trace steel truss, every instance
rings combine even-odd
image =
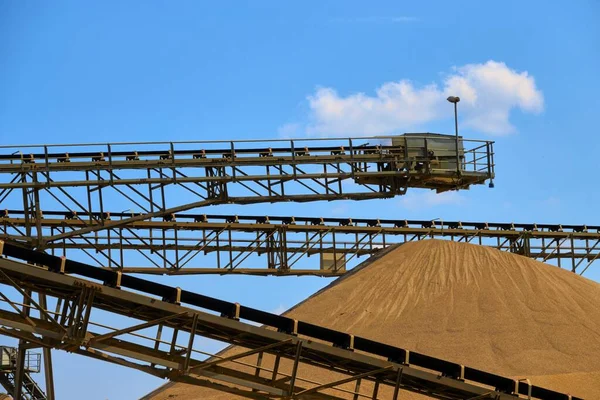
[[[481,184],[494,178],[493,142],[460,140],[465,149],[455,156],[439,157],[432,151],[433,141],[454,143],[455,137],[411,137],[410,142],[402,136],[373,138],[211,142],[129,143],[121,144],[0,147],[5,154],[0,154],[0,207],[22,209],[25,213],[26,226],[24,234],[39,248],[45,248],[46,243],[156,217],[160,217],[208,205],[290,201],[301,202],[323,200],[388,198],[404,194],[408,188],[427,188],[442,191],[466,188],[473,184]],[[58,209],[80,215],[89,215],[95,226],[42,238],[40,223],[44,210]],[[114,224],[106,207],[107,202],[122,209],[135,209],[139,214]],[[460,159],[460,167],[455,169],[447,167],[447,159]]]
[[[247,216],[194,214],[175,214],[169,216],[124,224],[116,228],[107,228],[102,232],[92,232],[47,243],[46,250],[67,256],[77,250],[85,251],[96,265],[128,272],[155,274],[228,274],[340,276],[361,256],[374,254],[383,248],[400,243],[435,238],[486,245],[557,265],[582,275],[600,256],[600,226],[540,224],[489,223],[473,222],[336,218]],[[75,215],[69,212],[45,211],[40,221],[34,221],[41,231],[43,239],[79,231],[96,223],[98,215]],[[27,236],[28,221],[21,210],[5,210],[0,220],[0,238],[22,241]],[[131,213],[112,213],[111,220],[116,223],[132,217]],[[309,256],[319,256],[321,262],[306,262]],[[147,266],[135,266],[136,257]],[[195,265],[200,255],[203,266]]]
[[[8,306],[0,308],[0,333],[17,338],[31,347],[55,348],[137,369],[156,376],[217,389],[249,398],[339,399],[338,386],[355,382],[353,397],[378,399],[386,388],[396,400],[400,390],[412,391],[443,399],[513,399],[520,394],[539,399],[576,399],[570,396],[464,366],[330,329],[280,316],[92,266],[2,243],[4,258],[0,259],[0,282],[22,297],[24,302],[2,295]],[[236,355],[199,360],[196,336],[214,339],[247,349]],[[93,322],[92,316],[98,309],[110,313],[115,317],[135,315],[139,322],[124,327],[98,330],[100,326]],[[304,365],[334,372],[342,377],[332,382],[313,382],[302,379],[299,372]],[[56,298],[54,311],[35,298],[35,294]],[[251,356],[256,356],[256,362],[240,370],[231,368],[232,363],[239,363]],[[267,355],[275,359],[273,367],[265,367],[260,361]],[[149,336],[139,332],[156,327],[156,336]],[[265,325],[261,327],[248,324],[243,320]],[[290,366],[288,374],[281,366],[286,363]],[[85,276],[86,280],[71,275]]]

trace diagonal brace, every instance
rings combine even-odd
[[[219,364],[226,362],[231,361],[248,356],[281,346],[291,343],[293,339],[290,338],[286,340],[268,345],[234,355],[216,360],[209,362],[205,362],[198,366],[193,367],[191,371],[206,369]]]
[[[114,337],[150,327],[164,322],[173,319],[184,316],[188,314],[186,311],[181,313],[175,314],[164,317],[133,326],[104,334],[96,336],[90,339],[88,343],[90,346],[97,343]]]
[[[297,393],[296,396],[304,395],[312,393],[315,393],[324,389],[331,388],[337,386],[360,379],[380,373],[387,371],[395,367],[391,364],[390,366],[372,371],[367,372],[357,375],[352,376],[344,379],[328,383],[313,387],[314,388],[307,389]]]
[[[101,225],[97,225],[84,228],[47,237],[44,241],[46,243],[70,237],[83,235],[83,234],[107,229],[111,229],[130,224],[134,222],[146,220],[153,218],[188,210],[209,205],[219,201],[219,199],[215,198],[191,203],[154,212],[142,214],[140,215]]]
[[[36,309],[47,318],[47,320],[64,332],[66,333],[68,330],[58,323],[53,316],[52,316],[42,307],[25,291],[13,280],[2,270],[0,268],[0,274],[2,274],[8,283],[29,301],[33,304]]]

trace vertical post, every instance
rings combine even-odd
[[[109,144],[107,144],[107,149],[109,164],[109,177],[110,185],[112,186],[114,182],[113,181],[113,167],[112,152],[111,145]],[[100,177],[99,175],[99,179],[100,181]]]
[[[358,379],[356,382],[354,390],[353,400],[359,400],[360,387],[361,383],[361,379]]]
[[[233,183],[234,182],[236,182],[236,169],[234,161],[235,161],[235,149],[234,142],[232,141],[230,142],[231,154],[231,164],[232,174],[231,174]],[[226,168],[225,166],[222,168]]]
[[[351,161],[350,163],[351,167],[351,173],[352,179],[355,179],[355,169],[356,171],[354,160],[354,154],[353,143],[351,138],[349,138],[349,146]]]
[[[37,234],[36,243],[35,247],[41,250],[42,242],[42,225],[41,227],[42,212],[40,207],[39,190],[38,185],[37,172],[34,170],[32,173],[32,180],[34,184],[33,191],[34,215]]]
[[[290,140],[290,143],[292,155],[292,160],[293,178],[295,181],[297,177],[296,158],[296,154],[295,149],[294,140]]]
[[[457,111],[457,102],[454,102],[455,123],[455,135],[456,155],[456,160],[457,176],[461,176],[460,167],[459,144],[458,126]]]
[[[279,246],[280,256],[279,254],[280,260],[280,270],[288,270],[289,261],[287,249],[288,249],[287,244],[287,227],[283,226],[281,229],[278,246]]]
[[[173,328],[172,338],[171,343],[170,349],[168,354],[172,355],[175,352],[177,343],[177,339],[179,330],[175,328]]]
[[[334,270],[337,274],[338,271],[337,254],[336,248],[335,231],[331,231],[332,239],[333,256],[334,260]]]
[[[44,162],[46,174],[46,185],[48,186],[50,182],[50,171],[49,167],[48,150],[47,146],[45,144],[44,149]]]
[[[23,208],[25,220],[25,229],[27,238],[31,240],[32,231],[31,224],[31,209],[29,204],[27,184],[27,176],[28,176],[27,172],[22,172],[21,177],[21,181],[23,184],[22,192],[23,200]]]
[[[184,362],[183,369],[183,373],[188,374],[190,369],[190,362],[193,349],[193,345],[196,333],[197,324],[198,318],[198,314],[194,314],[191,327],[186,356]]]
[[[176,173],[177,173],[175,162],[175,153],[174,146],[173,142],[170,142],[170,152],[172,168],[172,175],[173,183],[177,183],[177,177]]]
[[[229,256],[229,261],[227,267],[230,269],[234,269],[233,262],[234,262],[233,253],[233,248],[232,231],[230,227],[227,231],[228,233],[228,239],[227,237],[229,250],[228,252]]]
[[[263,357],[263,352],[259,352],[258,356],[257,357],[257,361],[255,375],[257,377],[261,376],[260,375],[261,369]]]
[[[158,350],[160,346],[162,333],[163,328],[163,324],[159,324],[157,330],[156,338],[154,346],[154,350]],[[151,363],[151,367],[155,367],[156,365],[155,363]]]
[[[460,168],[459,145],[458,127],[457,104],[460,100],[460,98],[456,96],[448,96],[447,101],[454,104],[455,127],[455,135],[456,157],[456,163],[457,163],[456,167],[457,177],[460,178],[461,174]]]
[[[16,368],[14,382],[14,389],[13,398],[19,400],[23,398],[22,394],[23,384],[23,379],[25,372],[25,365],[26,351],[25,340],[19,340],[16,364]],[[30,315],[30,302],[31,291],[27,289],[26,294],[28,295],[23,297],[23,312],[26,316]]]
[[[431,165],[429,155],[428,145],[428,141],[426,137],[424,139],[424,157],[426,160],[426,171],[429,175],[431,169]]]
[[[121,266],[117,265],[122,272],[122,270],[125,265],[124,257],[123,240],[123,228],[119,227],[118,243],[119,247],[119,254],[120,265]],[[112,246],[110,246],[110,234],[111,230],[109,229],[107,232],[109,247],[109,253],[110,251]],[[111,259],[109,259],[109,262],[111,262]]]
[[[280,363],[280,361],[281,357],[279,353],[276,356],[274,363],[272,374],[271,382],[272,384],[275,382],[278,375],[278,370]]]
[[[379,381],[375,381],[374,387],[373,390],[372,400],[377,400],[378,393],[379,389]]]
[[[300,356],[302,349],[302,341],[298,341],[296,349],[296,352],[292,369],[291,373],[291,377],[289,395],[291,397],[293,397],[294,390],[297,374]]]
[[[87,212],[89,220],[89,224],[91,225],[93,220],[92,209],[93,209],[91,196],[92,190],[91,184],[90,177],[90,173],[87,169],[85,172],[85,177],[86,181],[90,183],[86,188],[87,202]],[[101,217],[102,219],[102,214]]]
[[[51,348],[45,347],[43,348],[44,368],[45,377],[46,395],[48,400],[55,400],[55,396],[53,376],[53,368],[52,363]],[[41,308],[47,311],[47,303],[45,294],[39,293],[39,303]],[[46,316],[42,314],[42,319],[47,320]]]
[[[394,389],[394,393],[392,398],[393,400],[397,400],[398,398],[399,393],[400,389],[400,385],[402,380],[403,368],[400,368],[398,371],[396,383]]]
[[[254,376],[258,378],[260,375],[263,357],[263,352],[259,352],[258,355],[256,367],[256,370]],[[252,392],[258,392],[258,390],[256,389],[252,389]]]
[[[494,187],[493,179],[491,178],[493,173],[492,168],[492,146],[490,142],[486,142],[487,162],[488,177],[490,177],[490,180],[489,187],[492,188]]]
[[[14,382],[14,388],[13,399],[22,399],[23,380],[23,376],[25,372],[25,361],[26,349],[24,340],[20,340],[19,342],[17,354],[16,367]]]
[[[158,350],[158,349],[160,346],[160,340],[162,336],[162,330],[163,324],[158,324],[158,328],[156,332],[156,339],[154,342],[154,350]],[[154,363],[150,364],[151,367],[153,368],[157,365]]]

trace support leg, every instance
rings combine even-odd
[[[53,376],[53,370],[51,350],[52,349],[44,347],[43,349],[44,371],[45,377],[46,395],[48,400],[55,400],[55,396]],[[43,309],[47,310],[47,303],[45,294],[39,294],[39,304]],[[42,318],[45,319],[45,316],[42,315]]]
[[[19,341],[16,365],[14,384],[14,388],[13,399],[19,400],[23,398],[22,394],[23,382],[23,377],[25,370],[25,362],[26,348],[24,339]]]

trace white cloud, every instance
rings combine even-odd
[[[303,127],[298,123],[284,125],[280,130],[287,132],[293,127],[295,132],[303,131],[312,136],[321,136],[383,135],[407,131],[417,128],[426,128],[427,123],[452,117],[452,107],[445,100],[450,95],[460,96],[460,125],[485,133],[497,135],[512,133],[516,130],[510,121],[511,110],[518,109],[526,113],[538,113],[543,110],[544,102],[542,92],[536,87],[534,78],[525,71],[519,72],[510,68],[501,62],[490,61],[481,64],[470,64],[453,68],[451,73],[446,76],[441,85],[435,83],[419,86],[406,79],[382,84],[373,95],[358,93],[342,96],[333,88],[321,87],[307,97],[310,109],[309,122]]]
[[[412,211],[435,207],[437,206],[458,205],[462,205],[466,203],[466,198],[457,191],[451,191],[439,193],[439,194],[434,191],[409,191],[406,195],[402,196],[399,201],[402,207]]]

